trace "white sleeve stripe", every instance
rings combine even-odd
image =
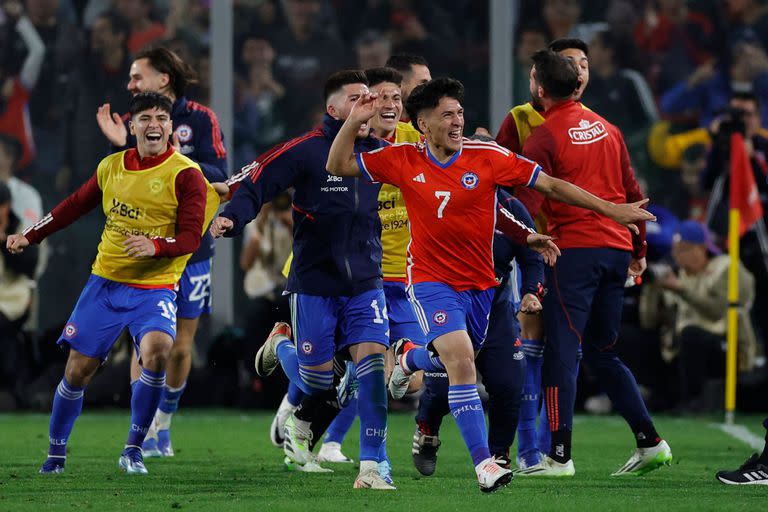
[[[526,225],[526,224],[519,220],[508,210],[502,206],[500,210],[503,215],[523,229],[531,233],[535,233],[537,232]]]
[[[39,221],[33,225],[24,230],[22,233],[24,236],[30,232],[35,231],[40,229],[51,222],[52,222],[53,218],[51,213],[48,213]]]

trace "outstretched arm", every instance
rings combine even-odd
[[[37,244],[50,235],[68,226],[100,204],[102,197],[102,192],[98,185],[96,172],[88,181],[35,224],[27,229],[20,235],[12,235],[8,237],[7,247],[11,253],[21,252],[28,244]]]
[[[634,234],[639,234],[639,229],[634,222],[656,220],[655,216],[641,207],[649,201],[647,199],[625,204],[615,204],[604,200],[592,194],[577,186],[560,179],[548,176],[541,171],[533,187],[551,199],[560,201],[567,204],[591,210],[608,217],[630,229]]]
[[[338,176],[361,177],[362,172],[354,152],[354,142],[362,124],[372,118],[376,111],[376,94],[365,93],[358,99],[334,140],[330,149],[325,169],[332,175]]]

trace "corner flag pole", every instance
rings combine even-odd
[[[738,310],[739,292],[738,281],[739,259],[739,239],[740,212],[738,208],[731,207],[729,213],[729,253],[730,261],[728,275],[727,338],[725,401],[725,424],[733,424],[736,405],[738,322]]]

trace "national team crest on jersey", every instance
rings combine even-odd
[[[439,326],[443,326],[447,321],[448,320],[448,316],[446,312],[442,310],[438,310],[433,314],[433,318],[432,319],[435,324]]]
[[[193,131],[191,127],[186,124],[182,124],[177,128],[176,133],[180,142],[185,143],[191,141],[193,136]]]
[[[71,339],[76,335],[78,330],[75,324],[70,322],[65,325],[63,332],[63,337],[67,339]]]
[[[314,348],[312,343],[308,340],[301,343],[301,349],[303,353],[308,355],[312,353]]]
[[[471,190],[477,187],[479,179],[476,173],[471,172],[467,172],[462,175],[461,179],[461,183],[464,188],[468,190]]]

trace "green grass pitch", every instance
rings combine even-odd
[[[446,417],[436,475],[421,478],[412,465],[409,451],[414,425],[411,415],[397,414],[390,415],[389,446],[398,491],[389,492],[352,489],[356,470],[350,465],[334,465],[334,474],[297,474],[284,470],[281,451],[270,444],[267,433],[271,415],[250,412],[182,410],[174,419],[173,436],[176,458],[147,460],[148,476],[128,476],[118,471],[117,462],[129,420],[128,412],[86,411],[76,424],[71,440],[66,472],[62,475],[37,475],[47,449],[47,416],[39,414],[0,415],[0,511],[113,510],[216,510],[273,511],[286,510],[352,512],[362,510],[397,512],[405,511],[558,510],[601,511],[668,510],[723,511],[767,510],[768,486],[725,486],[714,481],[715,470],[738,466],[750,452],[749,447],[712,427],[710,419],[657,418],[657,426],[673,448],[675,463],[643,477],[611,478],[610,473],[624,463],[634,446],[625,424],[617,417],[579,417],[575,426],[574,453],[576,475],[573,479],[516,479],[504,490],[489,496],[479,492],[468,455],[452,420]],[[357,423],[345,442],[344,452],[353,457],[357,452]],[[742,417],[739,421],[761,436],[759,417]]]

